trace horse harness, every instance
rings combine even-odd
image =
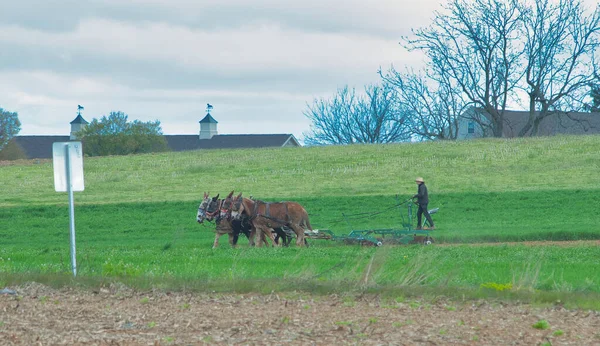
[[[255,201],[251,219],[253,219],[259,216],[275,221],[284,225],[288,225],[289,223],[289,216],[288,207],[287,203],[283,202],[277,202],[273,203],[269,202]],[[277,204],[275,203],[280,203],[284,204],[285,208],[285,216],[286,220],[282,220],[271,216],[270,213],[270,205],[273,204]],[[258,213],[258,204],[261,203],[265,205],[265,215]]]
[[[211,201],[211,202],[205,212],[206,215],[212,217],[210,218],[215,218],[215,215],[219,215],[222,210],[222,208],[224,200],[223,199],[219,199],[216,201]],[[209,211],[211,206],[213,202],[217,202],[215,203],[217,204],[215,209],[213,213]]]

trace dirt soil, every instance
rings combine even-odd
[[[32,283],[12,288],[17,294],[0,294],[0,345],[186,345],[209,344],[250,345],[340,345],[344,344],[373,345],[542,345],[600,345],[600,313],[595,311],[569,310],[561,307],[539,308],[521,304],[484,301],[465,301],[409,299],[399,302],[372,295],[359,297],[324,296],[290,293],[265,295],[249,294],[212,294],[155,292],[138,292],[123,286],[113,286],[95,291],[68,289],[55,290],[36,283]],[[532,326],[541,320],[547,320],[548,329],[537,329]]]

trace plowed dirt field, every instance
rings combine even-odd
[[[124,287],[113,286],[98,290],[54,289],[35,283],[9,288],[17,294],[0,294],[0,345],[186,345],[209,344],[250,345],[454,345],[589,345],[600,345],[600,313],[593,311],[571,310],[560,307],[542,308],[522,304],[485,301],[429,300],[414,298],[397,301],[370,295],[350,298],[333,295],[327,296],[291,293],[263,295],[251,294],[206,294],[156,291],[140,292]],[[547,321],[546,330],[543,323],[534,327],[541,320]]]

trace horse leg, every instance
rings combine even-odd
[[[232,247],[236,247],[237,243],[239,239],[239,232],[232,231],[234,232],[232,233],[228,233],[229,235],[229,241]]]
[[[248,237],[250,247],[251,246],[256,246],[256,240],[255,242],[257,232],[255,227],[252,227]]]
[[[277,246],[277,247],[281,247],[281,243],[280,245],[276,240],[275,235],[275,230],[272,228],[266,228],[267,232],[266,232],[270,239],[271,239],[273,248],[274,247]]]
[[[255,228],[256,238],[256,247],[262,247],[262,244],[265,237],[262,227],[257,227]]]
[[[274,229],[276,233],[276,239],[281,239],[282,244],[284,247],[288,247],[289,246],[291,237],[288,235],[285,229],[286,228],[281,227],[280,228]]]
[[[279,243],[279,239],[281,238],[278,231],[275,231],[275,242],[278,243]],[[283,239],[284,244],[285,246],[285,239]]]
[[[216,232],[214,241],[213,245],[213,249],[218,247],[218,243],[219,239],[220,238],[222,234],[218,232]]]
[[[268,243],[266,235],[266,232],[262,227],[261,230],[259,237],[259,241],[267,245],[268,245]]]
[[[247,238],[250,246],[254,246],[254,234],[250,231],[247,230],[243,232],[244,234]]]
[[[295,232],[297,237],[296,241],[296,245],[301,247],[305,246],[304,237],[304,229],[299,225],[295,224],[291,224],[290,226],[294,231]]]
[[[261,240],[264,244],[268,245],[268,243],[266,235],[264,231],[261,234]]]
[[[272,230],[268,227],[258,226],[256,227],[257,231],[258,239],[257,244],[258,247],[262,246],[263,241],[267,246],[269,245],[267,240],[267,236],[273,243],[273,247],[276,244]]]

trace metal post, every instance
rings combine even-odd
[[[69,198],[69,207],[70,229],[70,250],[72,270],[74,277],[77,273],[76,266],[76,256],[75,233],[74,202],[71,175],[70,149],[70,145],[68,143],[65,147],[65,160],[66,170],[67,190]]]

